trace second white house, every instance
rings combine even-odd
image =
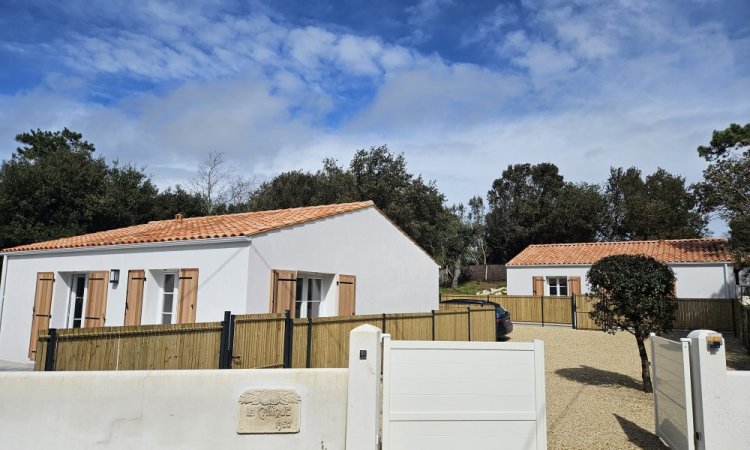
[[[699,239],[632,241],[530,245],[507,263],[507,288],[510,295],[568,296],[572,294],[587,293],[586,275],[592,264],[607,256],[625,254],[649,256],[672,267],[677,279],[675,289],[677,298],[733,298],[735,294],[735,280],[730,249],[726,240],[713,238]]]
[[[438,307],[438,264],[370,202],[353,203],[193,218],[178,218],[119,229],[5,249],[0,291],[0,359],[22,362],[34,358],[36,337],[41,329],[220,321],[226,309],[236,314],[290,311],[296,317],[429,311]]]

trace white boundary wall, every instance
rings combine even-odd
[[[545,385],[544,378],[544,353],[542,341],[515,343],[399,341],[391,341],[389,335],[384,336],[383,404],[383,450],[403,450],[424,449],[437,450],[502,448],[507,449],[545,449],[547,444]]]
[[[349,369],[268,369],[240,370],[69,372],[0,372],[0,448],[61,449],[101,448],[106,449],[154,448],[177,449],[226,449],[377,450],[382,408],[384,449],[434,450],[472,448],[546,449],[544,361],[543,342],[519,343],[390,341],[389,335],[382,342],[380,329],[364,324],[350,333]],[[248,389],[294,389],[300,396],[300,432],[288,434],[237,434],[238,399]],[[384,362],[383,381],[385,391],[381,393],[380,360]]]
[[[346,430],[347,369],[269,369],[262,370],[140,371],[102,372],[0,373],[0,447],[24,449],[150,449],[281,449],[343,449]],[[295,389],[302,399],[301,405],[300,432],[295,434],[237,435],[238,398],[246,389]]]

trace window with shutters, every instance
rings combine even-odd
[[[295,312],[294,316],[297,318],[314,317],[320,317],[321,303],[323,296],[323,282],[322,278],[310,277],[297,277],[296,287],[295,308]]]
[[[176,318],[178,295],[178,276],[177,272],[167,272],[163,274],[161,310],[160,324],[172,324],[177,323]]]
[[[549,296],[568,296],[568,281],[567,277],[549,277],[547,278],[549,289]]]
[[[69,303],[68,315],[66,323],[68,328],[82,328],[84,325],[86,306],[86,293],[87,277],[85,273],[72,274],[71,289]]]

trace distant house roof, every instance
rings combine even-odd
[[[661,262],[670,263],[698,263],[715,262],[720,263],[732,261],[732,255],[726,240],[715,238],[700,239],[662,240],[607,242],[530,245],[506,264],[510,266],[539,265],[565,265],[592,264],[604,257],[621,254],[635,255],[639,254],[649,256]]]
[[[325,218],[374,206],[372,201],[359,202],[295,208],[190,218],[177,217],[169,220],[153,221],[145,224],[19,246],[3,250],[3,252],[14,252],[102,246],[191,240],[249,236]]]

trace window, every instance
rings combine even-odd
[[[161,319],[161,324],[170,324],[175,323],[175,316],[177,309],[177,273],[165,273],[163,280],[162,298]]]
[[[568,286],[567,277],[548,277],[549,291],[549,296],[568,296]]]
[[[322,298],[322,278],[314,278],[298,277],[296,280],[295,318],[310,317],[318,317],[320,314],[320,305]]]
[[[72,279],[70,305],[68,313],[68,328],[81,328],[84,326],[85,312],[86,274],[73,274]]]

